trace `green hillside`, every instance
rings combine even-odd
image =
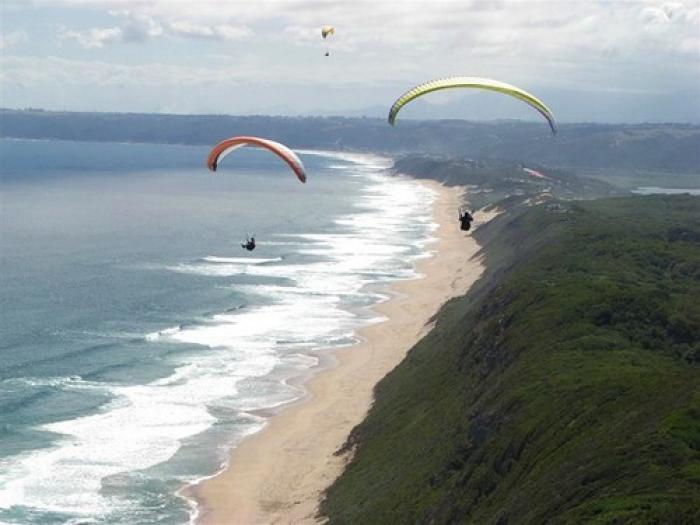
[[[536,524],[549,523],[700,523],[700,197],[624,197],[620,198],[515,208],[476,232],[485,250],[488,272],[468,295],[451,301],[439,313],[436,326],[376,388],[376,401],[368,417],[353,432],[345,448],[355,453],[346,471],[329,490],[320,512],[333,524],[414,523]]]

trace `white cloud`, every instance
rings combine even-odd
[[[106,28],[91,28],[83,30],[68,29],[64,27],[59,29],[58,38],[62,40],[73,40],[86,49],[94,49],[101,48],[106,44],[121,42],[144,42],[151,38],[163,35],[163,27],[156,21],[147,15],[127,10],[120,11],[111,11],[109,14],[120,19],[120,25]]]
[[[224,83],[235,85],[237,76],[230,71],[222,71],[200,67],[192,67],[155,63],[144,65],[119,65],[96,60],[74,60],[50,56],[48,57],[0,57],[0,84],[9,83],[18,83],[25,87],[45,85],[83,85],[93,87],[120,86],[137,86],[200,85],[212,82]]]
[[[28,41],[28,37],[25,31],[13,31],[5,34],[0,34],[0,50],[8,49],[15,46],[19,45]]]
[[[280,28],[307,28],[307,31],[293,31],[303,40],[322,25],[332,22],[338,29],[338,37],[356,44],[370,43],[394,46],[416,44],[436,47],[447,41],[458,44],[498,40],[505,47],[522,44],[521,54],[534,49],[558,47],[566,48],[568,43],[581,39],[595,41],[594,35],[621,35],[631,48],[643,46],[644,37],[639,34],[635,13],[640,9],[644,17],[655,22],[675,22],[675,29],[685,35],[697,33],[698,27],[692,23],[692,14],[700,11],[700,5],[694,1],[685,3],[677,1],[600,2],[596,1],[554,2],[545,0],[525,1],[462,1],[360,0],[342,2],[327,0],[266,0],[227,2],[205,0],[191,3],[178,2],[176,6],[169,0],[139,0],[99,1],[81,0],[78,5],[120,5],[166,24],[184,20],[196,27],[213,27],[219,24],[232,24],[237,27],[260,24],[269,36],[274,36]],[[580,24],[583,19],[596,24]]]
[[[168,28],[172,34],[187,38],[197,38],[234,41],[244,39],[252,36],[252,31],[248,28],[244,26],[235,26],[227,24],[209,25],[202,24],[198,25],[184,20],[177,20],[169,24]]]
[[[289,86],[319,85],[338,90],[357,88],[358,99],[375,90],[398,91],[428,78],[459,74],[499,78],[536,92],[549,88],[619,93],[642,89],[659,93],[698,92],[697,79],[700,68],[700,5],[698,0],[367,0],[171,0],[33,0],[34,9],[50,5],[55,10],[62,8],[70,24],[59,35],[92,51],[94,57],[109,57],[124,64],[86,63],[87,68],[101,73],[88,75],[84,82],[169,85],[175,90],[178,82],[194,86],[196,82],[260,84],[261,89],[279,88],[279,104],[293,103],[295,98],[284,89]],[[149,52],[106,54],[100,48],[127,42],[140,42]],[[320,26],[332,23],[338,31],[329,43],[321,41]],[[107,13],[113,17],[100,27],[91,27]],[[45,65],[56,69],[54,77],[62,75],[55,61]],[[330,59],[322,57],[327,44],[331,49]],[[77,52],[58,48],[57,53]]]
[[[4,83],[16,83],[27,87],[45,84],[57,86],[68,85],[83,85],[92,87],[109,86],[200,86],[213,84],[229,87],[243,85],[251,86],[262,85],[269,87],[275,84],[281,75],[288,86],[300,87],[313,85],[330,87],[339,84],[333,75],[320,75],[322,71],[329,71],[323,64],[319,65],[316,74],[311,75],[292,64],[281,65],[276,69],[263,67],[254,59],[242,60],[233,64],[223,65],[203,60],[196,66],[152,62],[136,65],[116,64],[99,60],[83,60],[69,59],[56,56],[41,57],[31,56],[0,56],[0,86]],[[342,84],[352,86],[370,86],[379,84],[381,79],[362,77],[360,66],[354,66],[347,71],[348,77]]]
[[[110,15],[118,19],[118,25],[107,28],[92,28],[81,30],[69,30],[63,27],[59,32],[58,37],[63,40],[72,39],[85,48],[90,49],[100,48],[107,44],[121,42],[144,42],[157,37],[168,35],[185,38],[193,38],[232,41],[242,40],[251,37],[253,33],[247,26],[222,23],[212,24],[196,23],[183,19],[170,20],[166,18],[159,20],[147,13],[134,9],[109,10]]]
[[[639,0],[635,2],[585,0],[579,1],[523,0],[355,0],[351,1],[323,0],[260,0],[177,2],[169,0],[63,0],[65,6],[101,9],[112,8],[114,16],[130,17],[119,24],[125,40],[135,40],[167,34],[183,37],[229,40],[243,40],[255,35],[257,42],[283,42],[300,46],[318,45],[318,28],[329,23],[338,27],[334,43],[337,49],[370,54],[379,50],[393,55],[397,62],[403,60],[413,62],[418,55],[429,61],[440,61],[440,57],[429,57],[430,53],[447,53],[456,60],[507,57],[535,60],[589,62],[639,56],[660,47],[667,52],[685,54],[694,52],[693,46],[688,44],[698,37],[700,6],[697,0],[679,1]]]
[[[124,41],[129,42],[144,42],[151,38],[160,36],[164,32],[161,24],[151,17],[145,14],[127,10],[109,13],[124,19],[121,27]]]
[[[645,6],[639,13],[639,18],[643,24],[640,33],[643,44],[639,48],[656,51],[662,50],[674,54],[689,55],[696,60],[695,67],[700,66],[700,1],[691,7],[679,2],[663,2]]]
[[[61,40],[73,40],[86,49],[100,48],[109,43],[119,41],[122,39],[123,34],[121,29],[116,26],[111,28],[94,28],[82,31],[70,30],[63,28],[59,29],[58,38]]]

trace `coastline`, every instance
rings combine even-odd
[[[307,394],[299,401],[274,414],[265,428],[242,442],[231,454],[228,466],[220,473],[185,490],[198,503],[197,523],[209,524],[232,523],[314,523],[320,495],[341,472],[349,457],[333,455],[343,444],[352,428],[363,420],[372,403],[374,386],[405,357],[406,353],[430,328],[431,318],[448,299],[466,292],[483,271],[480,260],[474,257],[480,248],[472,236],[466,235],[455,226],[455,211],[460,207],[464,188],[447,188],[433,181],[417,181],[437,191],[432,214],[438,227],[435,233],[436,241],[431,245],[432,257],[417,261],[416,268],[420,278],[392,283],[388,288],[390,299],[372,308],[387,320],[358,330],[361,343],[334,351],[334,364],[316,373],[304,384]],[[475,217],[475,226],[490,219],[492,214],[477,213]]]

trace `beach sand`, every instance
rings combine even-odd
[[[438,192],[433,211],[438,228],[435,233],[437,241],[429,246],[435,255],[416,264],[421,278],[395,283],[389,287],[391,299],[373,308],[388,320],[359,330],[362,343],[335,351],[336,363],[315,375],[304,385],[308,393],[304,399],[277,413],[261,432],[245,440],[233,452],[227,469],[188,491],[200,504],[199,524],[314,523],[322,492],[334,481],[350,457],[333,455],[343,444],[354,426],[362,421],[372,403],[374,386],[405,357],[406,353],[430,328],[430,319],[449,298],[464,294],[482,273],[483,267],[476,255],[480,248],[474,238],[459,230],[456,210],[461,206],[463,189],[444,187],[432,181],[420,181]],[[476,213],[475,226],[492,218],[493,214]]]

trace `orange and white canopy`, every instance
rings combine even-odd
[[[275,141],[263,138],[250,136],[236,136],[225,140],[216,145],[209,154],[207,161],[207,165],[210,170],[216,171],[219,163],[224,157],[233,151],[241,147],[250,146],[267,149],[278,156],[287,163],[302,183],[306,183],[306,175],[304,166],[301,160],[291,149],[284,145]]]

